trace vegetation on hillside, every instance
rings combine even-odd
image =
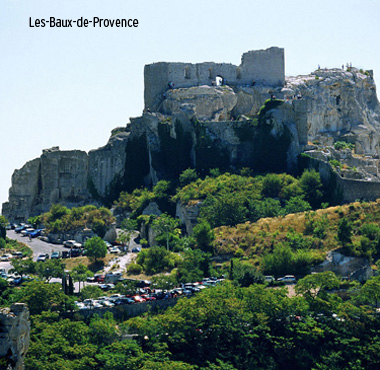
[[[68,208],[59,204],[56,204],[51,207],[50,211],[41,215],[39,222],[45,226],[47,232],[58,233],[73,230],[80,228],[91,228],[98,236],[103,237],[108,228],[115,220],[110,211],[104,207],[97,208],[96,206],[90,205],[79,207],[75,207],[71,209]]]
[[[329,370],[374,369],[380,367],[380,358],[378,349],[380,326],[380,318],[375,308],[377,298],[372,291],[380,291],[380,277],[373,278],[362,286],[355,285],[348,300],[344,301],[329,290],[341,284],[334,274],[327,272],[308,276],[298,282],[295,288],[297,296],[289,297],[285,288],[269,289],[265,285],[255,283],[247,287],[239,286],[232,282],[206,289],[189,299],[183,298],[173,307],[158,315],[151,313],[124,321],[117,321],[109,311],[101,317],[96,314],[85,320],[78,312],[73,320],[61,318],[60,313],[70,303],[56,284],[32,282],[14,292],[18,300],[29,303],[32,313],[31,340],[25,363],[26,370],[43,369],[89,369],[106,370],[131,369],[154,370],[167,369],[190,370],[244,370],[253,368],[261,370],[307,370],[318,369]],[[134,340],[124,339],[127,334],[135,334]]]

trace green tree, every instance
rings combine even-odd
[[[175,276],[173,274],[169,275],[164,274],[160,274],[152,277],[151,281],[152,285],[155,289],[168,290],[172,289],[177,283]]]
[[[107,247],[105,243],[101,238],[97,236],[98,237],[93,237],[87,240],[85,243],[84,247],[87,252],[87,256],[91,259],[95,261],[106,256],[107,252]]]
[[[175,219],[169,215],[164,213],[158,217],[154,220],[152,226],[153,230],[157,233],[157,236],[164,235],[165,235],[166,239],[166,245],[168,252],[169,250],[169,242],[170,234],[174,234],[175,230],[179,228],[180,222],[178,219]]]
[[[79,294],[80,292],[80,286],[81,282],[85,282],[88,277],[92,277],[94,275],[86,266],[82,264],[79,264],[73,268],[70,273],[70,275],[74,281],[79,283]]]
[[[211,255],[210,253],[206,253],[198,249],[193,250],[189,249],[183,252],[183,259],[179,262],[177,276],[178,274],[178,281],[183,283],[187,282],[191,282],[200,281],[206,276],[210,276],[210,259]]]
[[[58,259],[49,259],[43,262],[37,262],[36,265],[36,272],[38,276],[44,279],[48,282],[49,282],[51,278],[62,278],[64,273],[65,264],[63,263]]]
[[[88,285],[84,286],[80,293],[82,300],[99,297],[103,295],[103,291],[101,290],[99,286],[95,285]]]
[[[243,262],[241,261],[235,260],[233,267],[233,271],[231,279],[235,282],[242,287],[247,287],[255,283],[264,283],[264,276],[260,273],[259,273],[255,267],[247,262]]]
[[[192,169],[188,168],[181,173],[179,177],[180,186],[183,187],[197,180],[198,176],[198,175],[195,169]]]
[[[338,227],[337,235],[338,239],[342,246],[346,246],[347,244],[351,243],[352,229],[352,224],[345,218],[343,218],[339,220]]]
[[[281,276],[282,275],[291,273],[292,269],[293,261],[293,253],[291,247],[282,243],[278,243],[274,248],[273,253],[269,253],[264,256],[262,260],[263,269],[266,273],[273,274],[277,276]]]
[[[362,301],[368,304],[372,304],[376,306],[374,307],[379,307],[380,301],[380,276],[376,276],[366,281],[366,282],[363,286],[360,291],[360,297]]]
[[[32,315],[40,314],[44,311],[51,310],[62,310],[65,302],[67,301],[66,295],[62,292],[60,284],[49,284],[39,281],[32,281],[27,283],[21,289],[17,291],[15,295],[14,300],[19,302],[23,302],[27,304]]]
[[[212,228],[225,225],[233,226],[239,223],[243,223],[246,219],[247,209],[244,204],[244,199],[238,194],[234,195],[230,194],[220,194],[218,197],[208,196],[202,207],[200,213],[200,217],[208,221]]]
[[[134,341],[130,341],[116,342],[111,344],[101,349],[100,353],[95,356],[99,362],[102,370],[134,370],[141,369],[146,361],[146,357],[140,346]]]
[[[263,181],[262,194],[265,197],[269,197],[274,198],[278,197],[280,192],[282,188],[282,184],[280,176],[275,174],[268,174],[264,177]]]
[[[308,211],[312,209],[309,203],[298,196],[299,197],[293,197],[286,201],[285,210],[285,214],[295,213]]]
[[[148,274],[153,274],[158,273],[164,271],[169,271],[174,268],[179,263],[180,257],[176,254],[169,251],[163,247],[156,246],[150,248],[147,250],[143,250],[139,253],[136,261],[139,265],[143,266],[144,271]]]
[[[330,271],[324,272],[308,275],[298,281],[295,290],[298,295],[301,295],[306,298],[312,310],[318,311],[324,307],[329,298],[329,294],[325,290],[339,287],[340,282],[334,273]]]
[[[30,217],[28,219],[28,223],[32,225],[34,227],[32,228],[38,229],[36,228],[40,225],[41,221],[41,216],[39,215],[40,216],[36,216]]]
[[[36,262],[33,261],[32,258],[28,258],[30,259],[12,259],[11,261],[12,269],[10,269],[10,272],[21,276],[21,277],[28,274],[34,274],[36,271]]]
[[[319,173],[314,170],[305,170],[302,175],[300,179],[300,185],[303,191],[305,199],[313,208],[317,208],[320,204],[321,199],[323,195],[322,188],[322,184]]]
[[[117,337],[116,322],[111,312],[107,312],[101,317],[96,314],[92,316],[89,326],[90,332],[90,336],[92,343],[98,346],[103,346],[111,344]]]
[[[193,235],[196,240],[197,247],[201,249],[203,251],[212,253],[213,251],[213,244],[212,244],[215,238],[215,235],[213,229],[212,229],[210,224],[205,220],[200,220],[193,230]]]

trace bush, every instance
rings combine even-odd
[[[134,275],[138,275],[142,273],[143,267],[140,265],[134,262],[130,263],[127,268],[127,273],[130,274]]]
[[[196,171],[197,170],[188,168],[180,174],[179,179],[179,180],[181,187],[182,187],[193,182],[197,180],[198,176]]]
[[[334,143],[334,148],[337,150],[349,149],[351,150],[355,148],[355,145],[350,143],[347,143],[342,141],[338,141]]]

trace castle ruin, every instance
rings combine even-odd
[[[248,51],[242,55],[241,63],[238,67],[232,64],[208,62],[195,64],[187,63],[175,63],[161,62],[145,65],[144,72],[144,90],[145,110],[156,111],[164,97],[165,92],[171,87],[180,88],[186,88],[196,86],[207,85],[211,86],[217,77],[222,78],[224,83],[230,86],[252,86],[252,83],[270,86],[283,86],[285,82],[285,73],[284,48],[272,47],[264,50]]]

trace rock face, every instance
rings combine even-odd
[[[236,104],[237,98],[232,88],[226,86],[213,88],[208,86],[199,86],[199,87],[176,89],[167,91],[167,96],[162,105],[162,112],[168,115],[178,116],[184,113],[193,117],[197,117],[198,120],[203,121],[220,121],[227,120],[229,114]]]
[[[378,154],[380,141],[378,133],[380,129],[380,109],[372,71],[365,71],[354,68],[344,69],[318,70],[309,75],[288,78],[286,86],[283,90],[285,97],[289,99],[293,96],[299,96],[305,103],[305,117],[307,121],[307,129],[309,140],[323,140],[327,137],[332,137],[334,141],[341,140],[347,141],[356,145],[356,154]]]
[[[24,369],[24,359],[29,347],[30,331],[29,310],[25,304],[17,303],[8,308],[2,308],[0,311],[0,359],[4,359],[7,364],[7,369],[20,370]]]
[[[69,206],[83,204],[88,200],[87,182],[88,178],[88,161],[87,154],[83,151],[76,150],[70,151],[60,151],[58,147],[44,150],[41,157],[28,162],[19,170],[15,170],[12,179],[12,186],[9,191],[9,202],[3,205],[3,215],[14,221],[25,221],[28,217],[48,211],[51,205],[55,203],[63,203]]]
[[[338,251],[330,251],[327,255],[326,260],[321,264],[312,270],[316,272],[331,271],[339,276],[346,277],[357,280],[363,282],[369,279],[372,275],[372,270],[369,263],[368,259],[364,258],[352,257],[348,257],[343,255]]]
[[[111,205],[121,191],[131,191],[142,186],[152,186],[162,179],[175,179],[185,169],[194,168],[201,174],[207,174],[209,169],[232,170],[248,167],[257,172],[276,172],[291,171],[296,168],[298,155],[306,149],[311,150],[310,141],[332,146],[334,141],[341,140],[355,144],[355,156],[345,158],[347,166],[341,174],[357,181],[375,182],[378,177],[378,162],[376,158],[380,147],[380,110],[372,73],[351,68],[347,70],[334,69],[316,71],[306,76],[284,78],[283,49],[272,48],[268,50],[244,53],[241,65],[207,63],[194,65],[182,63],[156,63],[145,67],[145,113],[140,117],[132,118],[126,127],[115,129],[106,145],[87,154],[80,151],[60,151],[56,148],[44,151],[41,157],[29,162],[21,169],[14,172],[8,202],[3,204],[2,212],[11,221],[23,221],[29,217],[48,210],[53,203],[59,202],[68,206],[92,203]],[[215,86],[215,78],[222,78],[225,85]],[[356,157],[365,154],[373,157],[364,161]],[[168,86],[168,81],[174,81],[174,86]],[[325,156],[323,150],[317,156]]]

